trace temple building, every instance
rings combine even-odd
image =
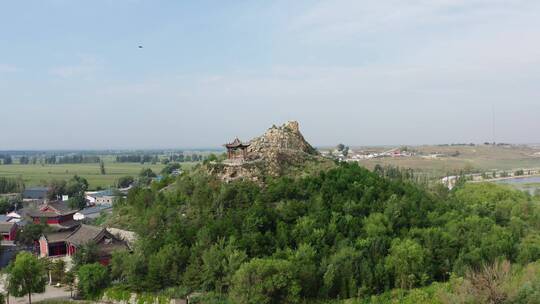
[[[74,255],[78,249],[87,244],[92,243],[96,245],[98,253],[98,261],[104,265],[108,265],[114,251],[121,251],[129,249],[126,243],[110,233],[105,228],[81,224],[73,230],[53,233],[48,233],[41,236],[39,240],[40,254],[41,257],[47,257],[70,256]]]
[[[39,255],[42,257],[69,257],[75,254],[80,247],[90,243],[96,244],[100,263],[106,265],[110,262],[113,250],[129,250],[127,243],[108,232],[106,228],[85,225],[73,219],[74,214],[79,210],[73,209],[68,207],[65,202],[51,202],[43,205],[39,209],[29,213],[32,218],[34,223],[47,223],[51,230],[42,235],[39,240]]]
[[[30,211],[29,214],[35,224],[46,224],[50,226],[53,230],[58,230],[69,229],[73,228],[79,224],[73,219],[73,215],[80,210],[76,209],[69,208],[66,202],[59,201],[57,202],[49,202],[42,205],[39,209]]]
[[[0,222],[0,232],[2,235],[2,241],[15,241],[17,231],[18,227],[17,223],[13,222]]]
[[[227,158],[230,160],[246,160],[248,155],[247,153],[247,149],[250,145],[249,143],[245,143],[241,142],[238,138],[234,138],[236,139],[231,143],[225,144],[225,146],[227,150]]]

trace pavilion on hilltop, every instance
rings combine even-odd
[[[227,144],[225,144],[225,146],[227,150],[227,158],[230,160],[243,160],[247,159],[247,148],[248,148],[250,144],[248,143],[244,143],[237,138],[232,142]]]

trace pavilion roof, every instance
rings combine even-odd
[[[228,148],[246,147],[247,147],[251,144],[247,143],[243,143],[237,136],[234,141],[230,143],[224,145]]]

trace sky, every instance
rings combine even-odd
[[[237,136],[244,140],[260,135],[271,125],[297,120],[306,139],[316,146],[334,145],[341,142],[352,146],[367,145],[428,144],[495,141],[518,143],[540,143],[540,0],[335,0],[331,1],[285,0],[220,1],[132,0],[52,0],[16,1],[0,0],[0,150],[29,149],[121,149],[217,147]]]

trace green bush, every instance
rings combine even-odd
[[[254,259],[242,265],[238,271],[234,275],[231,293],[231,297],[234,303],[241,304],[260,304],[283,303],[298,303],[300,288],[298,283],[292,270],[292,265],[289,261],[274,259]]]
[[[125,286],[115,286],[105,290],[104,295],[109,299],[117,301],[127,301],[131,298],[131,294],[132,292]]]
[[[110,282],[109,272],[107,268],[98,263],[90,264],[83,265],[79,268],[77,272],[78,282],[77,288],[82,296],[86,299],[92,300],[100,298],[104,289],[107,287]]]

